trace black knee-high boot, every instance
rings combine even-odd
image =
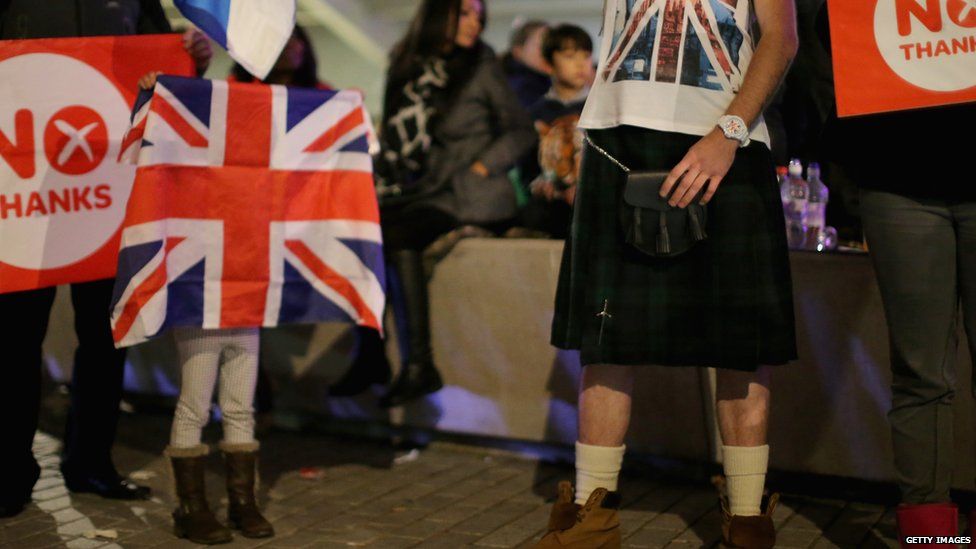
[[[402,299],[396,305],[402,305],[406,327],[407,355],[403,365],[389,390],[380,400],[380,405],[384,407],[394,407],[439,390],[443,387],[442,379],[433,363],[431,345],[427,283],[421,252],[416,250],[399,250],[391,253],[390,259],[401,286]]]

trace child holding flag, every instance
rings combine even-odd
[[[259,443],[254,437],[255,425],[253,402],[257,382],[260,339],[260,328],[211,329],[184,326],[174,330],[182,374],[181,390],[174,416],[169,444],[165,452],[172,465],[178,504],[173,513],[174,529],[177,536],[201,544],[218,544],[231,542],[233,538],[231,531],[217,520],[206,499],[205,475],[208,446],[202,443],[202,431],[209,421],[214,391],[219,381],[219,400],[223,432],[220,448],[224,457],[229,504],[228,515],[231,526],[247,538],[264,538],[274,536],[274,528],[261,514],[256,504],[255,484]],[[153,89],[158,73],[150,73],[139,82],[142,89]]]

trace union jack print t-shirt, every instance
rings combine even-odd
[[[754,51],[752,0],[605,0],[600,62],[595,83],[587,101],[579,126],[586,129],[601,129],[625,125],[696,135],[705,135],[713,129],[740,88]],[[769,136],[764,121],[760,118],[751,128],[751,138],[769,145]]]

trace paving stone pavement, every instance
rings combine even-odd
[[[417,454],[401,454],[391,445],[369,440],[275,431],[263,439],[260,502],[278,532],[275,538],[261,540],[236,539],[228,548],[264,548],[347,547],[392,548],[526,547],[542,533],[557,481],[571,477],[570,468],[546,464],[516,454],[467,445],[435,443]],[[173,537],[170,515],[174,500],[167,465],[160,456],[168,430],[167,416],[140,415],[123,418],[115,461],[153,487],[155,499],[144,502],[114,502],[87,495],[68,494],[58,473],[57,438],[40,433],[34,445],[44,471],[28,510],[13,519],[0,520],[0,546],[12,548],[64,547],[81,549],[96,548],[194,547]],[[714,547],[720,536],[720,517],[715,494],[707,483],[673,483],[637,476],[622,481],[624,548]],[[779,532],[779,548],[895,547],[893,511],[882,506],[786,495],[774,515]],[[209,499],[220,517],[225,516],[226,506],[219,458],[213,454],[207,476]],[[97,531],[114,531],[118,539],[86,538]]]

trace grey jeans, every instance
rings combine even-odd
[[[908,503],[948,502],[953,470],[953,403],[956,386],[957,335],[960,309],[970,347],[976,354],[976,202],[960,202],[914,199],[895,194],[876,191],[863,191],[861,198],[863,224],[877,274],[890,334],[893,406],[889,414],[894,448],[895,464],[904,501]]]

